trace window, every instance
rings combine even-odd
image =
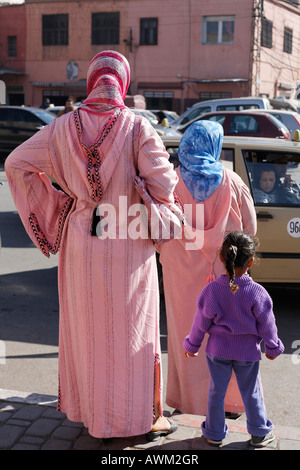
[[[104,13],[92,13],[92,45],[98,45],[119,44],[120,28],[120,12],[106,12]]]
[[[261,130],[256,119],[251,116],[245,115],[235,115],[231,117],[230,123],[228,129],[228,134],[240,135],[255,134],[256,134],[262,131]]]
[[[7,53],[8,53],[8,57],[16,57],[17,55],[17,37],[15,36],[8,36],[7,39],[7,44],[8,48]]]
[[[141,18],[140,23],[140,44],[143,45],[157,45],[158,43],[158,19],[156,18]]]
[[[288,53],[290,54],[292,53],[292,49],[293,31],[289,28],[285,27],[284,30],[284,40],[283,51]]]
[[[223,126],[224,123],[226,119],[226,115],[220,114],[218,115],[213,115],[205,118],[208,119],[206,120],[217,122],[221,125]]]
[[[232,93],[230,92],[201,92],[200,91],[199,96],[200,101],[205,101],[215,99],[230,98],[232,97]]]
[[[42,40],[43,46],[64,45],[68,45],[68,14],[55,14],[53,15],[42,15]]]
[[[228,105],[219,105],[216,107],[216,111],[225,111],[225,110],[229,111],[233,111],[237,110],[242,111],[240,110],[255,109],[259,109],[259,106],[254,104],[240,104],[230,105],[226,104]]]
[[[261,46],[265,47],[272,48],[272,30],[273,26],[272,22],[266,19],[267,18],[262,18],[262,22],[261,39]]]
[[[202,28],[202,42],[205,44],[230,44],[234,42],[234,34],[235,18],[231,16],[227,16],[219,17],[209,16],[211,17],[203,17]]]
[[[300,175],[299,171],[300,165],[300,158],[299,154],[264,151],[245,151],[244,155],[245,159],[255,205],[288,206],[300,206]]]
[[[15,110],[13,110],[13,116],[12,120],[15,122],[28,123],[32,123],[41,124],[41,121],[32,113],[25,110],[19,109]]]
[[[181,125],[196,119],[198,117],[202,115],[211,111],[211,107],[209,106],[204,106],[202,107],[198,107],[194,109],[190,110],[192,111],[187,114],[187,116],[181,121]]]

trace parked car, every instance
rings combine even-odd
[[[45,109],[46,111],[51,113],[55,115],[56,117],[57,115],[64,107],[65,106],[50,106]]]
[[[224,131],[224,135],[238,135],[243,136],[280,138],[291,139],[291,134],[285,125],[273,116],[265,112],[248,111],[239,112],[241,111],[219,111],[217,112],[204,114],[196,120],[209,120],[219,122],[223,127]],[[184,133],[191,123],[189,123],[177,129],[177,130]]]
[[[251,269],[251,275],[257,282],[268,283],[300,283],[300,275],[299,262],[300,258],[300,142],[291,141],[286,139],[256,138],[225,136],[223,142],[223,147],[221,158],[223,165],[237,173],[249,187],[254,200],[257,216],[258,227],[257,234],[260,241],[261,260]],[[279,200],[273,202],[259,199],[255,189],[256,179],[256,173],[266,165],[279,174],[281,193],[282,195]],[[168,151],[175,166],[179,164],[177,154],[180,139],[173,137],[163,137],[162,139]]]
[[[176,130],[169,126],[164,126],[158,123],[158,119],[156,117],[151,111],[147,110],[134,108],[130,108],[135,114],[143,116],[148,119],[157,132],[160,136],[169,135],[178,136],[182,135],[177,131]]]
[[[283,110],[275,109],[269,109],[267,110],[255,110],[255,112],[259,112],[261,111],[266,112],[277,118],[280,121],[288,128],[291,134],[291,136],[293,136],[295,131],[300,129],[300,114],[296,112],[292,111]]]
[[[162,119],[167,119],[168,123],[171,125],[175,120],[179,118],[179,115],[174,111],[165,110],[161,110],[155,109],[156,110],[151,109],[150,111],[157,117],[158,121]]]
[[[195,104],[190,108],[188,109],[175,120],[171,125],[176,129],[184,125],[184,124],[191,123],[198,119],[202,115],[210,112],[219,111],[237,111],[251,109],[271,109],[270,101],[266,98],[256,97],[243,97],[241,98],[236,98],[220,99],[205,101],[200,102]]]
[[[65,106],[61,106],[63,105],[57,106],[51,105],[45,109],[47,111],[57,116],[59,112],[65,108]],[[75,109],[76,109],[80,106],[81,102],[76,102],[74,105]]]
[[[43,127],[51,122],[55,117],[54,115],[40,108],[11,106],[1,105],[0,108],[0,153],[7,156],[12,150],[32,136]]]

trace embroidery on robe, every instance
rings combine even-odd
[[[36,215],[32,212],[29,217],[29,221],[34,235],[37,240],[41,250],[48,258],[50,252],[54,254],[58,252],[59,247],[63,230],[65,220],[69,212],[71,206],[73,202],[73,198],[69,198],[65,203],[59,215],[58,220],[58,226],[56,238],[54,244],[52,245],[49,243],[38,222]]]
[[[88,161],[87,168],[87,179],[90,185],[92,192],[92,198],[95,202],[99,202],[101,199],[103,194],[101,178],[100,172],[100,168],[102,163],[99,148],[102,143],[116,122],[122,111],[119,108],[116,113],[108,122],[103,128],[99,137],[94,144],[89,147],[82,142],[81,143],[87,154]],[[83,130],[79,112],[78,108],[74,113],[75,124],[80,138],[82,136]]]

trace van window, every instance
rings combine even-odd
[[[285,153],[279,152],[257,151],[245,151],[244,155],[253,197],[255,205],[284,206],[300,206],[300,155],[292,152]]]
[[[209,106],[205,106],[207,107],[198,107],[190,111],[192,112],[188,113],[186,117],[182,120],[181,125],[186,123],[194,119],[195,119],[201,115],[207,113],[211,111],[211,107]]]
[[[238,110],[238,111],[250,109],[259,109],[259,106],[256,104],[239,104],[233,105],[227,104],[229,105],[218,105],[216,108],[217,111],[226,111],[224,110],[230,111],[234,111]]]

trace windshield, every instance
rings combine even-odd
[[[42,109],[35,108],[31,108],[31,112],[40,119],[47,124],[49,124],[55,117],[54,115]]]

